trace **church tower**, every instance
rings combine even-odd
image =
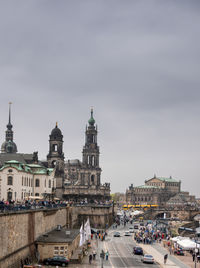
[[[51,132],[51,133],[49,137],[49,153],[47,156],[48,166],[52,168],[56,166],[60,169],[64,166],[64,162],[63,143],[63,136],[61,131],[58,127],[57,124],[57,122],[55,127]]]
[[[86,125],[85,138],[85,144],[83,148],[82,155],[82,162],[84,166],[89,172],[90,176],[89,177],[88,185],[100,185],[100,181],[101,169],[99,166],[99,157],[100,153],[99,151],[99,147],[97,143],[97,124],[95,127],[95,121],[93,117],[93,109],[91,109],[91,116],[89,120],[88,121],[89,125],[87,127]]]
[[[17,151],[17,147],[15,143],[13,141],[13,132],[12,127],[13,127],[11,123],[11,104],[12,104],[10,101],[9,106],[9,118],[8,122],[7,127],[5,138],[5,142],[2,144],[1,148],[1,152],[4,153],[16,153]]]

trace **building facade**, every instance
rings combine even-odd
[[[154,175],[154,177],[148,180],[146,180],[144,185],[132,187],[134,186],[132,184],[126,192],[126,201],[131,204],[140,205],[151,205],[155,204],[160,206],[164,206],[169,199],[177,194],[181,192],[181,181],[176,180],[170,176],[169,178],[160,177],[156,177],[156,175]]]
[[[49,136],[49,150],[46,161],[42,161],[38,160],[38,153],[28,154],[17,153],[17,146],[13,140],[13,133],[11,121],[11,104],[9,104],[9,118],[7,126],[5,141],[3,143],[1,147],[0,160],[0,175],[1,179],[0,183],[1,191],[0,199],[11,200],[23,200],[27,195],[47,196],[51,194],[54,194],[61,199],[78,201],[79,200],[91,201],[92,200],[110,200],[110,183],[101,184],[101,169],[99,165],[99,157],[100,153],[97,141],[97,126],[93,117],[93,110],[91,110],[91,116],[88,122],[85,133],[85,145],[83,146],[82,157],[82,161],[78,160],[69,160],[65,162],[65,159],[63,149],[63,136],[61,131],[58,127],[57,122],[55,127],[51,132]],[[23,178],[26,178],[24,183]],[[12,185],[11,182],[11,176],[12,178]]]
[[[58,197],[67,200],[92,202],[97,201],[110,199],[110,183],[101,184],[101,169],[99,165],[99,157],[100,153],[99,148],[97,141],[97,125],[95,125],[95,121],[93,115],[93,109],[91,109],[91,115],[85,130],[85,144],[82,151],[82,161],[77,159],[64,162],[64,155],[62,155],[62,146],[60,147],[60,151],[56,152],[50,151],[47,157],[48,163],[51,164],[52,160],[56,162],[58,171],[55,173],[58,174],[56,181],[57,181],[56,192]],[[55,135],[53,135],[54,139],[50,138],[50,142],[51,143],[55,144],[55,140],[58,140]],[[58,128],[56,131],[60,137],[60,142],[62,137],[61,132]],[[57,157],[54,156],[57,152]],[[50,148],[52,148],[51,144],[50,144]]]
[[[55,183],[54,178],[54,169],[49,168],[45,168],[37,164],[24,164],[19,162],[15,160],[11,160],[6,162],[1,168],[0,171],[0,200],[6,200],[10,201],[12,200],[17,201],[21,201],[25,199],[28,199],[34,196],[42,197],[43,198],[51,195],[52,189]]]

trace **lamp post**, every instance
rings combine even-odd
[[[197,255],[198,251],[197,244],[197,238],[196,240],[197,236],[197,233],[195,233],[195,241],[196,245],[195,250],[195,268],[197,268]]]

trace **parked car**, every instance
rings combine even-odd
[[[139,229],[139,227],[136,223],[134,226],[134,229]]]
[[[45,265],[52,265],[56,266],[58,265],[64,267],[66,267],[68,265],[69,261],[66,257],[60,256],[53,256],[55,257],[45,259],[43,262]]]
[[[127,236],[131,236],[131,232],[129,231],[125,231],[125,234],[123,235]]]
[[[115,232],[114,235],[114,237],[120,237],[120,233],[119,232]]]
[[[146,254],[142,257],[141,261],[144,263],[149,263],[153,264],[154,263],[154,259],[152,255]]]
[[[185,255],[182,249],[176,249],[175,251],[174,249],[174,254],[178,255],[183,256]]]
[[[137,255],[143,255],[143,249],[141,247],[137,247],[137,246],[133,248],[133,253]]]

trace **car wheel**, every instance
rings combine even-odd
[[[62,263],[62,267],[66,267],[66,264],[64,263]]]
[[[46,263],[45,261],[45,265],[49,265],[49,264],[48,260]]]

